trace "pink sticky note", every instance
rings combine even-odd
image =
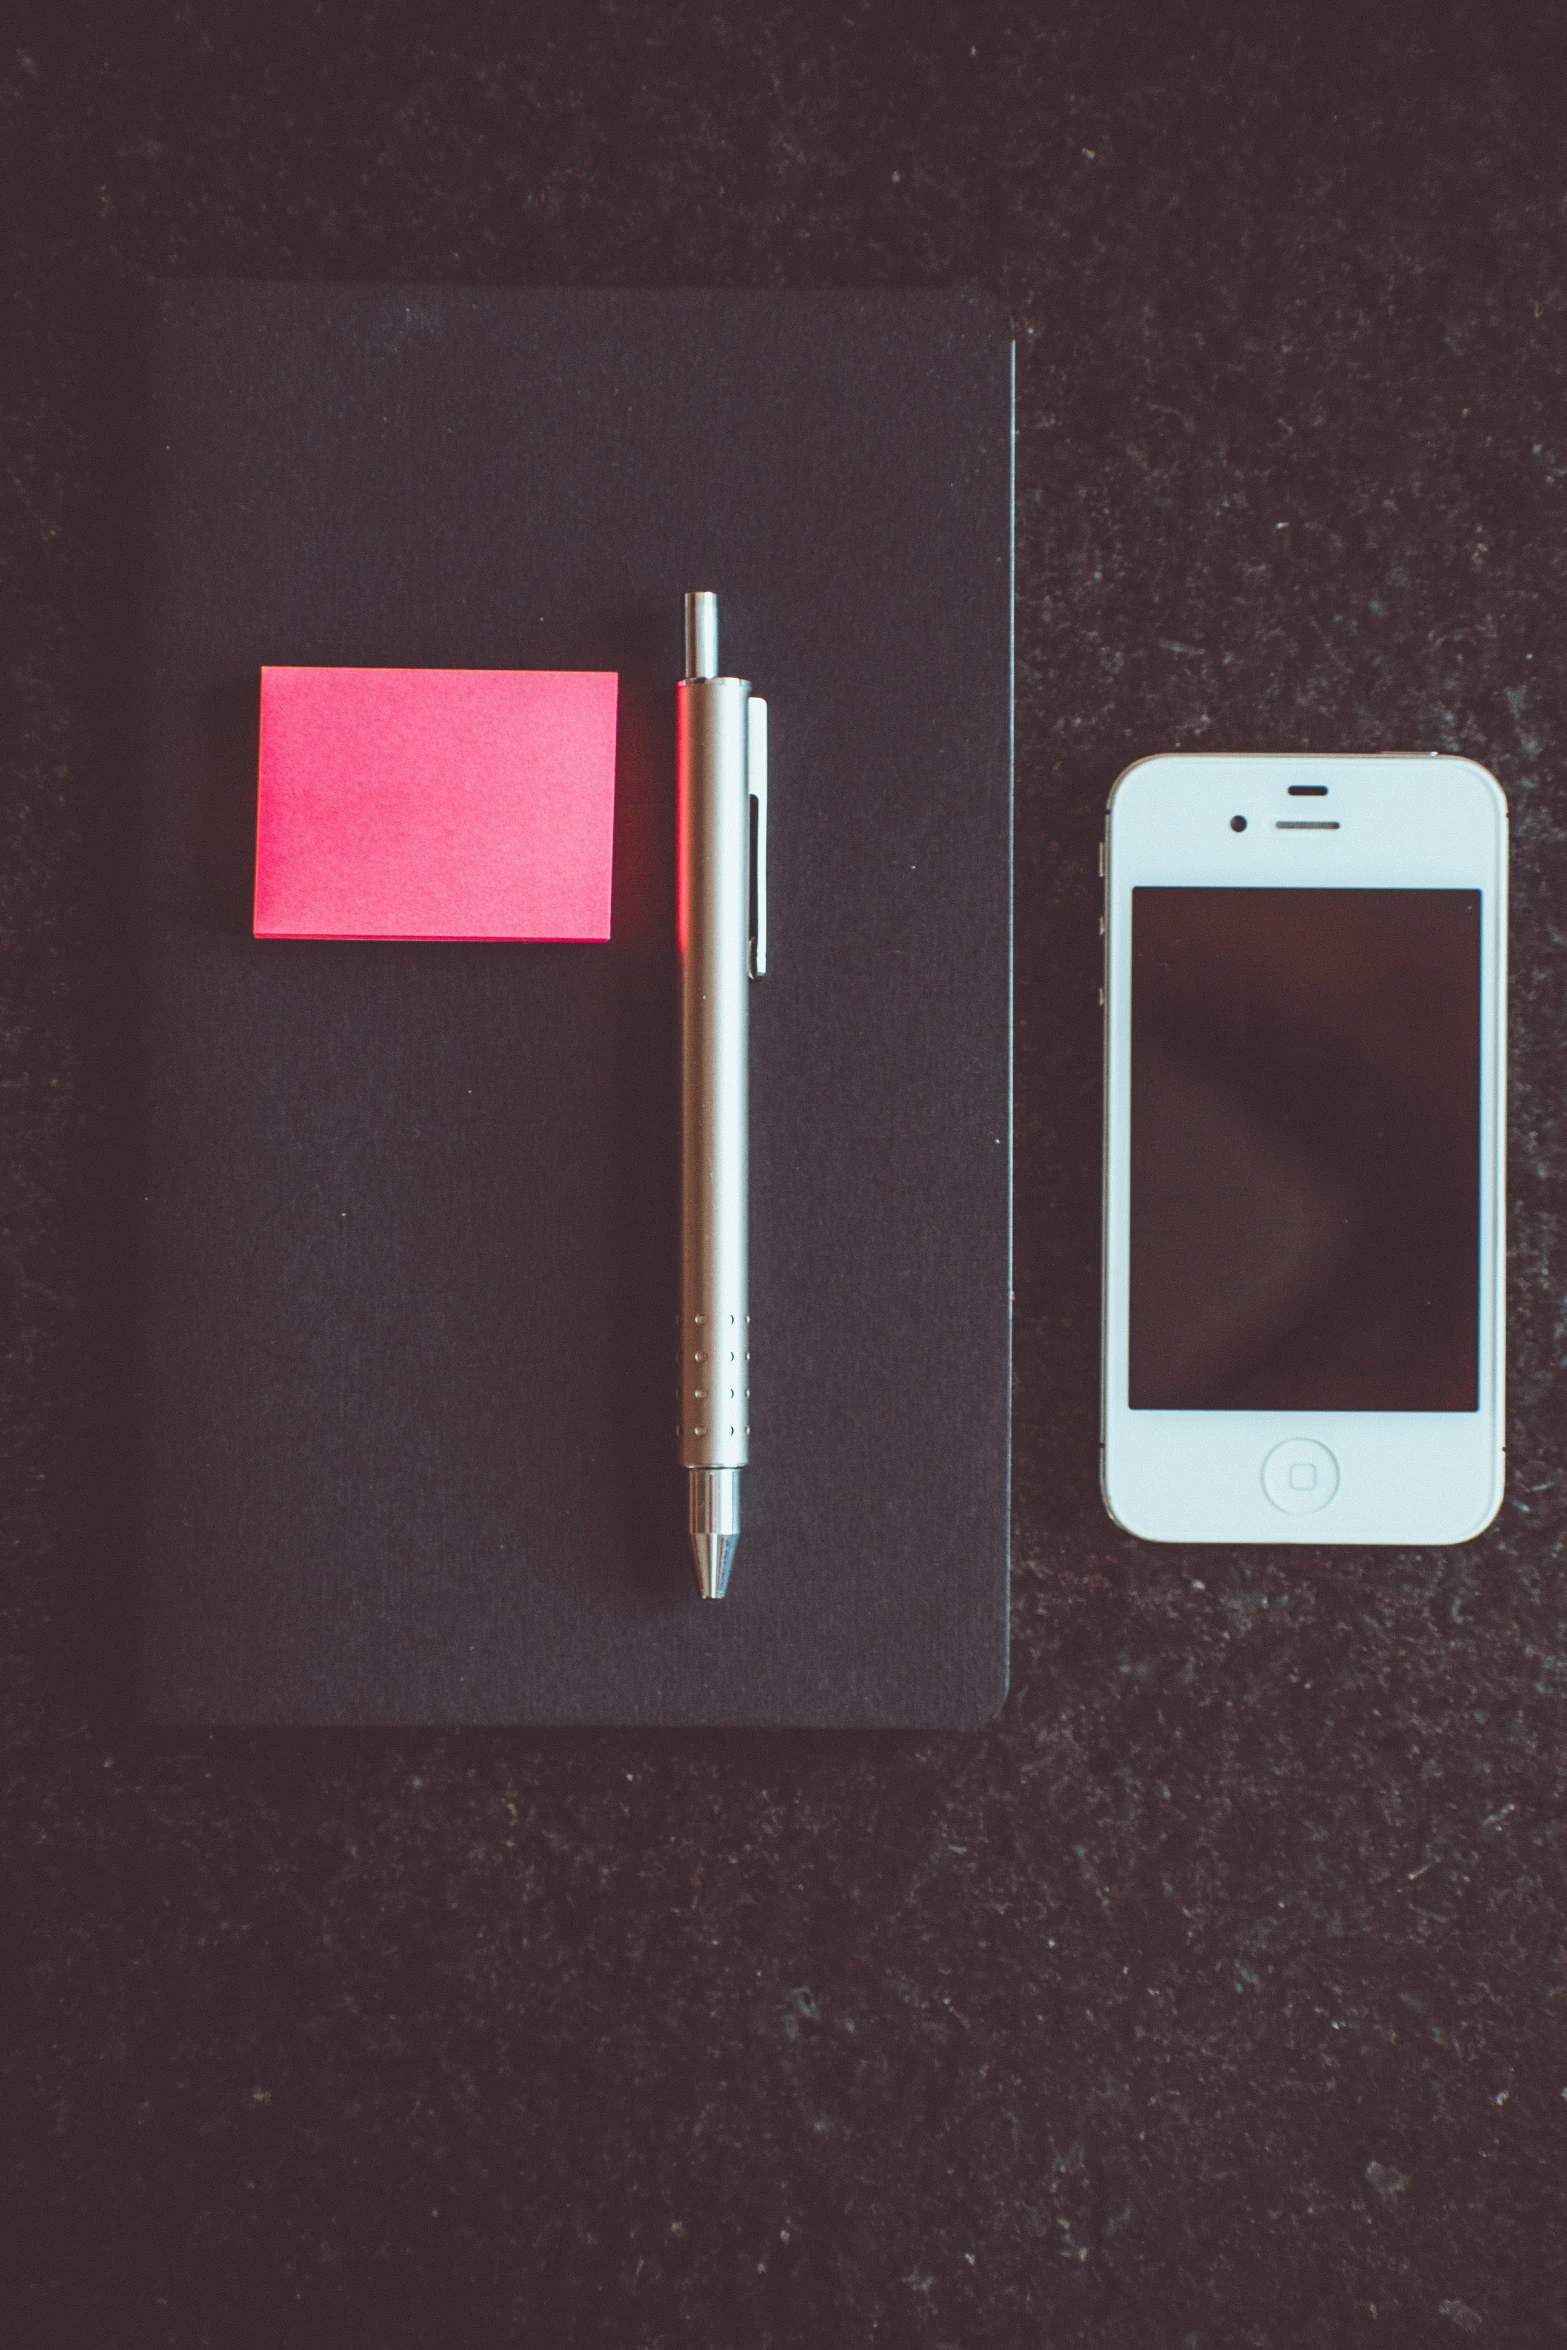
[[[256,937],[603,940],[610,936],[617,676],[611,672],[360,669],[263,667],[254,928]]]

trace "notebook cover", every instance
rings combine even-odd
[[[1011,338],[1001,311],[974,293],[539,292],[179,284],[152,292],[145,355],[145,754],[140,763],[134,1223],[140,1711],[184,1723],[965,1725],[988,1718],[1006,1690],[1009,1501]],[[617,670],[621,679],[610,944],[259,942],[251,936],[259,672],[263,664]],[[696,1598],[673,1446],[677,1178],[672,753],[684,590],[719,591],[724,665],[767,695],[771,719],[770,975],[752,988],[752,1458],[730,1598]]]

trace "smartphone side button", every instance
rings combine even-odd
[[[1273,1447],[1262,1465],[1262,1483],[1269,1500],[1278,1508],[1293,1515],[1324,1509],[1335,1498],[1341,1478],[1336,1458],[1327,1447],[1313,1440],[1293,1439]]]

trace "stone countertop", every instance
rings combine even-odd
[[[4,181],[5,940],[6,1264],[14,1280],[4,1590],[5,2199],[17,2344],[468,2343],[1250,2350],[1559,2341],[1567,2282],[1562,1380],[1567,788],[1558,772],[1567,678],[1567,236],[1560,41],[1549,9],[1346,18],[1330,41],[1299,9],[1004,8],[550,5],[523,12],[53,10],[22,0],[0,56]],[[134,1734],[110,1704],[126,1559],[90,1502],[110,1396],[98,1368],[92,1174],[113,1081],[93,1057],[114,895],[96,847],[115,701],[100,321],[117,283],[144,274],[609,284],[983,284],[1019,326],[1016,1566],[1014,1694],[993,1729],[973,1737]],[[1109,1526],[1095,1490],[1099,1092],[1096,838],[1110,780],[1151,749],[1462,751],[1500,776],[1514,815],[1510,1497],[1496,1526],[1466,1549],[1406,1553],[1153,1550]]]

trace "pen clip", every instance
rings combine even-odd
[[[747,730],[747,769],[749,802],[751,895],[748,964],[752,980],[765,975],[767,964],[768,737],[766,701],[753,696],[748,701]]]

